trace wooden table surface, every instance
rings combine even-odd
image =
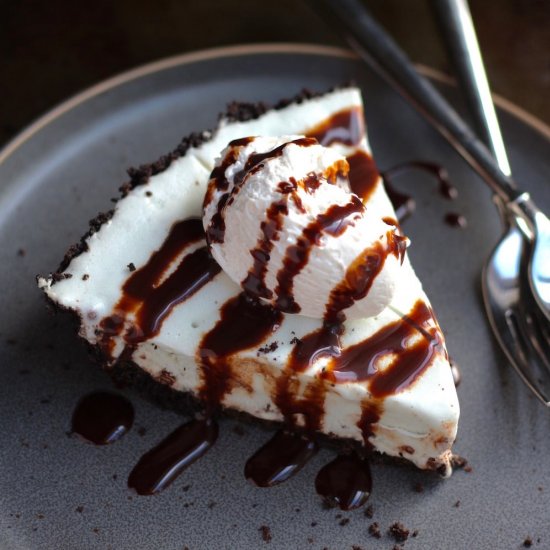
[[[156,59],[195,50],[231,44],[261,42],[310,42],[345,47],[344,40],[313,10],[314,1],[282,0],[274,2],[243,0],[236,2],[229,0],[116,0],[31,2],[0,0],[0,144],[4,143],[47,110],[86,87],[125,70]],[[493,90],[549,124],[550,118],[550,0],[470,0],[471,7]],[[450,66],[427,0],[369,0],[365,3],[414,60],[447,72]]]

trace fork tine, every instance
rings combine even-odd
[[[509,359],[516,370],[539,399],[544,402],[546,406],[550,406],[550,369],[542,368],[537,356],[534,357],[534,349],[531,344],[531,340],[529,333],[521,314],[520,316],[516,310],[509,309],[506,313],[506,323],[514,341],[514,348],[513,353],[505,347]]]
[[[550,359],[549,355],[550,351],[548,345],[549,340],[546,334],[546,323],[535,314],[537,312],[533,313],[527,311],[525,315],[525,324],[527,327],[527,337],[538,358],[548,371],[550,372]]]

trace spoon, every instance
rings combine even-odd
[[[525,263],[531,243],[525,237],[518,225],[519,221],[499,198],[494,199],[503,220],[506,232],[492,252],[483,270],[482,281],[483,296],[488,317],[496,337],[509,360],[532,391],[548,406],[550,395],[550,361],[543,348],[549,339],[529,304],[537,294],[522,286],[522,275],[525,271]],[[511,171],[493,103],[471,15],[466,0],[432,0],[442,31],[442,35],[450,50],[464,92],[467,98],[475,123],[491,150],[502,172],[509,175]],[[532,270],[540,274],[542,270]]]

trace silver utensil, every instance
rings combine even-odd
[[[550,385],[546,384],[544,376],[549,354],[548,323],[550,316],[550,222],[524,191],[520,190],[509,175],[504,174],[487,148],[474,134],[429,82],[418,74],[409,60],[387,33],[375,22],[359,0],[323,0],[322,4],[332,13],[331,23],[340,23],[352,47],[423,114],[489,185],[495,194],[502,216],[512,228],[512,233],[505,236],[506,248],[496,248],[490,265],[495,267],[494,271],[486,271],[484,277],[493,288],[501,288],[491,305],[489,316],[497,316],[501,322],[492,325],[499,341],[528,385],[545,404],[550,405]],[[501,262],[512,253],[513,259],[506,268]],[[511,304],[516,304],[515,314],[505,314]],[[500,280],[495,276],[501,274]]]
[[[483,270],[482,285],[485,306],[492,329],[507,357],[527,385],[546,405],[550,405],[550,361],[548,357],[548,336],[544,331],[547,323],[538,319],[531,289],[522,287],[522,277],[527,267],[525,263],[531,244],[518,226],[518,219],[497,197],[495,201],[499,209],[506,231],[491,254]],[[511,171],[493,103],[471,14],[466,0],[431,0],[437,14],[444,39],[448,45],[464,92],[466,96],[476,125],[483,135],[503,173],[510,175]]]

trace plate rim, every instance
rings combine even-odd
[[[14,153],[37,133],[49,124],[86,101],[124,84],[167,69],[219,58],[268,54],[303,55],[311,55],[360,60],[360,56],[347,48],[310,43],[278,42],[265,42],[267,43],[240,44],[203,49],[162,58],[133,68],[101,81],[71,96],[44,113],[18,133],[0,149],[0,166]],[[500,95],[493,92],[492,96],[496,105],[539,133],[544,138],[550,141],[550,126],[521,107]],[[443,84],[455,86],[457,80],[443,72],[423,64],[414,64],[421,75]]]

